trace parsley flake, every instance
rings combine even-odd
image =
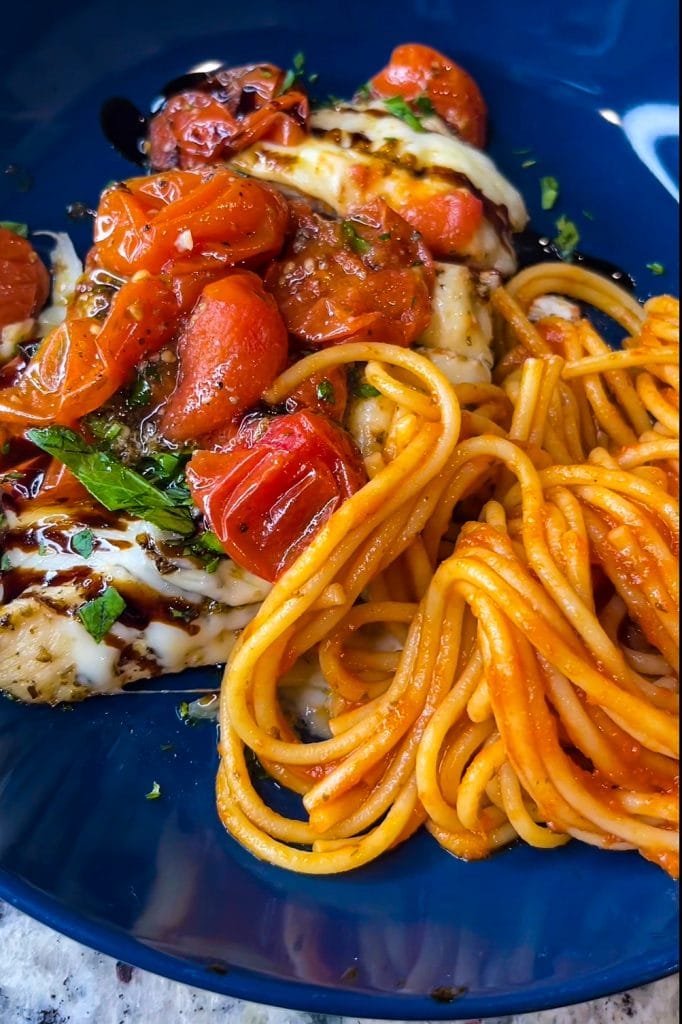
[[[114,587],[108,586],[101,595],[87,602],[78,609],[78,616],[88,632],[92,636],[96,643],[100,643],[113,625],[119,618],[126,606],[126,602]]]
[[[562,214],[555,223],[558,233],[553,240],[563,260],[570,261],[577,246],[580,239],[580,234],[575,223]]]
[[[316,388],[316,397],[322,402],[333,404],[335,401],[335,392],[332,383],[326,378],[325,378],[319,382]]]
[[[541,205],[543,210],[550,210],[554,207],[559,195],[559,185],[557,179],[552,176],[546,176],[541,178],[540,182],[541,194]]]
[[[347,245],[358,255],[365,255],[371,248],[370,244],[359,234],[352,221],[346,220],[342,222],[342,234]]]
[[[665,273],[665,269],[664,265],[659,262],[651,262],[646,264],[646,268],[653,274],[657,276],[661,276]]]
[[[71,546],[75,552],[85,559],[89,558],[92,553],[94,546],[94,535],[90,529],[85,528],[74,535],[71,539]]]
[[[425,94],[420,94],[414,101],[414,105],[420,113],[420,114],[427,115],[434,113],[434,107],[429,97]]]
[[[4,572],[12,570],[12,563],[8,554],[4,553],[0,558],[0,571]]]
[[[400,96],[397,96],[384,100],[384,107],[392,114],[405,122],[411,128],[415,131],[422,132],[424,131],[423,125],[404,98]]]
[[[156,781],[154,781],[151,790],[145,796],[145,800],[158,800],[161,796],[161,789],[160,784]]]

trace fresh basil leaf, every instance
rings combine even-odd
[[[78,615],[86,629],[96,642],[100,643],[113,625],[119,618],[126,606],[125,601],[114,587],[108,586],[101,595],[87,602],[78,609]]]
[[[94,535],[90,529],[85,528],[74,535],[71,539],[71,548],[85,559],[89,558],[92,553],[94,546]]]
[[[139,373],[130,391],[128,398],[128,403],[133,406],[138,407],[143,407],[149,405],[152,397],[152,387],[147,377]]]
[[[390,113],[404,121],[407,125],[415,131],[421,132],[425,131],[421,122],[404,98],[396,96],[388,99],[384,100],[384,106]]]
[[[559,185],[557,179],[551,176],[545,176],[540,179],[541,197],[541,205],[543,210],[550,210],[554,207],[559,195]]]
[[[28,238],[28,227],[25,223],[9,221],[0,221],[0,227],[5,229],[24,238]]]
[[[194,532],[194,523],[189,509],[184,505],[179,505],[173,496],[156,488],[139,474],[121,463],[105,452],[98,451],[88,444],[78,434],[67,428],[55,426],[46,428],[34,428],[27,432],[28,440],[66,465],[89,492],[109,511],[124,511],[164,529],[186,536]]]

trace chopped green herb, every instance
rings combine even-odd
[[[403,97],[397,96],[384,100],[384,106],[390,113],[404,121],[407,125],[415,131],[422,132],[424,131],[421,121],[415,114]]]
[[[45,556],[50,553],[50,549],[44,542],[40,542],[38,549],[38,556]]]
[[[90,529],[85,528],[74,535],[71,540],[71,548],[85,559],[89,558],[92,553],[94,545],[94,535]]]
[[[169,742],[170,743],[165,743],[160,745],[160,750],[163,752],[168,752],[174,750],[174,744]]]
[[[125,601],[114,587],[108,586],[101,595],[87,602],[78,609],[78,615],[86,629],[96,642],[100,643],[104,637],[123,612],[126,606]]]
[[[217,556],[208,560],[204,563],[204,567],[205,571],[211,574],[216,572],[220,564],[221,559],[220,556]]]
[[[653,274],[657,276],[663,275],[665,273],[665,269],[664,265],[659,262],[651,262],[646,264],[647,269]]]
[[[434,113],[434,108],[432,103],[428,96],[423,93],[414,100],[414,104],[420,113],[420,114],[427,115]]]
[[[308,76],[308,82],[311,84],[315,84],[319,79],[319,73],[314,72]]]
[[[190,621],[196,617],[196,612],[188,608],[178,608],[170,606],[169,611],[172,618],[186,621]]]
[[[117,421],[107,421],[94,417],[87,420],[87,427],[97,441],[103,443],[109,443],[115,440],[122,432],[125,425]]]
[[[186,701],[182,701],[178,706],[177,711],[178,715],[182,721],[186,721],[189,717],[190,713],[189,703]]]
[[[587,210],[582,210],[582,215],[587,219],[591,221],[595,221],[595,216],[591,211]]]
[[[366,382],[358,384],[353,390],[353,396],[364,399],[377,397],[381,394],[375,387]]]
[[[109,511],[124,511],[152,523],[160,528],[188,536],[194,531],[194,523],[189,509],[166,491],[159,490],[137,473],[116,460],[109,455],[90,446],[78,434],[67,428],[54,426],[46,428],[32,429],[27,432],[27,437],[40,448],[57,458],[69,468],[89,492]]]
[[[5,441],[0,448],[0,452],[3,456],[9,454],[10,450],[10,441]]]
[[[12,569],[12,564],[9,555],[4,552],[0,558],[0,571],[4,572]]]
[[[4,483],[18,480],[22,479],[26,475],[22,472],[18,471],[12,471],[0,475],[0,484]]]
[[[521,165],[521,169],[527,169],[532,167],[537,164],[537,159],[528,159],[523,161]]]
[[[319,382],[316,388],[316,394],[318,399],[323,402],[331,404],[335,403],[335,393],[333,385],[328,379],[325,378]]]
[[[562,259],[570,261],[580,239],[580,234],[575,223],[562,214],[555,223],[558,233],[553,240],[557,248]]]
[[[199,537],[197,543],[206,550],[223,555],[225,554],[225,550],[221,542],[217,536],[213,531],[205,530]]]
[[[343,104],[344,100],[340,97],[336,96],[332,94],[328,94],[327,100],[327,104],[332,107],[337,107]]]
[[[366,254],[371,248],[370,243],[360,236],[352,221],[346,220],[342,222],[342,231],[345,242],[354,252],[360,255]]]
[[[513,155],[517,155],[522,156],[530,154],[533,150],[530,148],[516,148],[511,151]]]
[[[279,96],[289,90],[304,73],[305,63],[305,55],[300,51],[295,54],[292,62],[293,67],[287,70],[283,81],[279,90]]]
[[[161,796],[161,789],[160,785],[157,781],[153,781],[152,790],[145,795],[146,800],[158,800]]]
[[[9,221],[0,221],[0,227],[5,229],[24,238],[28,238],[28,227],[25,223]]]
[[[362,100],[368,100],[371,96],[371,89],[370,84],[367,82],[359,86],[356,92],[357,97]]]
[[[550,210],[554,207],[559,195],[559,185],[557,179],[552,176],[545,176],[540,179],[541,197],[541,205],[543,210]]]
[[[129,404],[135,406],[145,406],[150,403],[152,396],[152,388],[150,382],[144,374],[139,373],[129,393],[128,400]]]
[[[392,236],[390,231],[378,235],[378,239],[381,241],[385,241],[390,240]]]

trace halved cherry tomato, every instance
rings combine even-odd
[[[487,120],[487,109],[481,93],[474,79],[458,65],[435,49],[419,44],[404,44],[394,49],[388,65],[370,80],[369,86],[373,96],[387,98],[399,95],[409,101],[425,95],[439,116],[456,131],[463,140],[482,149],[485,143]]]
[[[308,99],[298,86],[282,91],[286,74],[275,65],[261,64],[219,70],[205,75],[197,87],[184,91],[169,98],[159,112],[152,118],[149,131],[150,164],[155,171],[174,167],[189,168],[217,162],[263,138],[283,144],[297,143],[303,139],[309,113]]]
[[[50,289],[50,277],[48,272],[30,242],[6,228],[0,228],[0,330],[7,325],[23,321],[31,317],[42,308],[47,299]]]
[[[128,275],[140,270],[156,273],[169,269],[176,259],[187,260],[190,253],[195,267],[211,269],[221,264],[230,267],[248,260],[263,260],[276,255],[282,245],[289,218],[287,202],[274,190],[221,168],[205,172],[176,171],[130,180],[107,190],[102,197],[95,222],[94,236],[102,266],[118,274]]]
[[[297,229],[281,260],[272,265],[265,276],[266,285],[274,294],[289,330],[298,338],[313,344],[326,344],[354,340],[382,341],[407,346],[424,330],[430,320],[433,271],[431,257],[420,236],[380,199],[376,199],[342,222],[328,220],[314,213],[306,203],[296,201],[290,205]]]
[[[179,375],[176,389],[170,397],[160,424],[161,433],[175,441],[196,438],[240,416],[256,402],[286,364],[288,337],[286,328],[272,296],[265,292],[261,279],[250,271],[240,271],[207,285],[178,343]]]
[[[367,481],[362,461],[348,434],[322,417],[306,410],[273,419],[260,439],[239,435],[224,452],[197,451],[187,466],[187,478],[193,498],[231,557],[244,568],[270,581],[276,580],[292,563],[337,508]]]
[[[436,256],[451,257],[459,255],[464,247],[472,240],[483,219],[483,202],[466,189],[462,189],[436,194],[425,199],[414,199],[400,211],[403,218],[420,232],[427,246]]]
[[[116,295],[104,324],[92,318],[68,319],[47,336],[21,376],[13,386],[0,390],[0,421],[23,426],[54,423],[69,425],[98,407],[118,390],[142,358],[158,350],[172,335],[177,315],[177,305],[171,287],[159,279],[147,277],[124,284]]]

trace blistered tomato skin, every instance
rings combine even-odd
[[[8,229],[0,227],[0,328],[31,318],[40,310],[47,300],[50,290],[50,278],[46,268],[33,248],[30,242]]]
[[[435,111],[465,141],[479,148],[485,145],[487,126],[487,108],[482,95],[474,79],[458,65],[435,49],[419,44],[404,44],[393,50],[389,64],[370,80],[369,86],[373,97],[386,98],[401,96],[410,102],[424,96],[429,100]]]
[[[343,221],[330,221],[316,214],[303,202],[291,203],[295,229],[283,256],[266,272],[266,285],[274,295],[290,332],[301,341],[315,345],[324,345],[349,341],[380,341],[406,346],[412,343],[425,328],[430,319],[433,266],[430,254],[420,235],[380,199],[375,199]]]
[[[147,277],[123,285],[117,293],[104,323],[86,317],[68,319],[47,336],[14,386],[0,390],[0,421],[24,427],[51,424],[73,425],[79,418],[96,409],[114,394],[127,380],[140,360],[158,350],[172,337],[177,317],[177,305],[171,287],[159,279]]]
[[[287,569],[338,507],[367,481],[360,455],[347,434],[322,416],[305,410],[270,420],[262,436],[251,428],[244,434],[238,434],[224,452],[197,451],[188,464],[187,478],[194,500],[234,561],[254,574],[273,582]]]
[[[169,269],[176,260],[191,260],[195,270],[229,267],[246,262],[262,262],[280,252],[289,221],[287,202],[274,190],[223,169],[201,172],[175,171],[143,178],[131,179],[106,191],[102,197],[95,222],[95,241],[99,260],[105,268],[125,277],[142,270],[157,274]]]
[[[423,200],[413,200],[400,211],[405,220],[418,230],[428,247],[436,256],[446,258],[456,257],[471,241],[482,223],[484,210],[482,201],[466,189],[457,189],[450,192],[440,193]]]
[[[178,342],[179,375],[176,390],[170,397],[160,424],[161,434],[174,441],[185,441],[219,429],[252,406],[286,365],[288,337],[285,325],[273,299],[264,289],[261,279],[250,271],[238,271],[206,286]]]
[[[175,167],[186,169],[217,162],[263,138],[283,145],[299,143],[304,136],[309,114],[308,100],[298,83],[284,91],[285,73],[275,65],[261,64],[218,70],[205,76],[201,88],[187,90],[169,98],[151,122],[149,136],[149,160],[153,170],[165,170]]]

